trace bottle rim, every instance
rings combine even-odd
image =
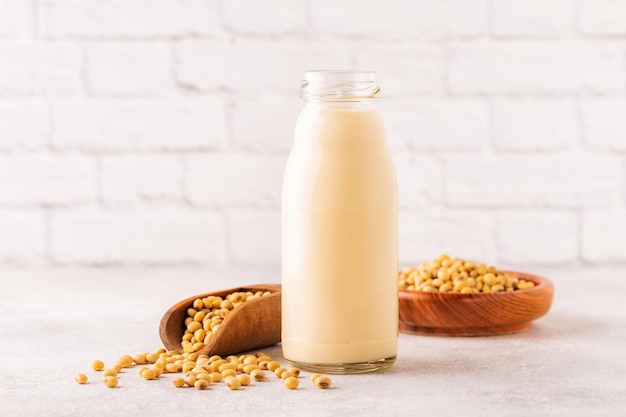
[[[310,70],[304,72],[301,84],[301,97],[306,100],[311,101],[360,101],[379,98],[380,94],[380,88],[376,80],[376,72],[372,71],[336,70]]]

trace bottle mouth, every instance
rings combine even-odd
[[[302,98],[311,101],[359,101],[378,98],[380,94],[380,88],[376,81],[376,73],[369,71],[316,70],[304,72],[303,80],[301,84]]]

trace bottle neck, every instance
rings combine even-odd
[[[306,71],[304,75],[301,86],[302,88],[302,98],[308,101],[349,103],[356,102],[372,101],[380,96],[380,89],[376,81],[375,73],[371,72],[351,71]]]

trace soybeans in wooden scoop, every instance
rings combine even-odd
[[[173,305],[162,317],[159,328],[160,338],[167,349],[179,352],[183,351],[181,342],[186,329],[185,319],[188,317],[187,310],[192,307],[194,300],[214,296],[224,297],[235,292],[264,292],[269,291],[271,294],[243,302],[226,314],[222,323],[215,331],[212,339],[195,353],[209,355],[228,355],[272,345],[280,342],[281,336],[281,284],[259,284],[217,291],[196,295],[183,300]]]

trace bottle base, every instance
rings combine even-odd
[[[354,363],[332,363],[328,364],[320,363],[311,363],[296,361],[286,358],[284,359],[292,365],[302,370],[310,372],[326,374],[360,374],[380,371],[390,368],[395,361],[396,356],[388,358]]]

